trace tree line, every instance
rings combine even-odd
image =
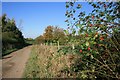
[[[58,43],[62,45],[66,43],[67,39],[65,33],[64,34],[64,29],[60,28],[57,26],[56,27],[49,25],[49,27],[48,25],[46,29],[45,27],[44,33],[36,38],[35,41],[36,44],[40,44],[51,45],[56,45]]]
[[[9,19],[6,14],[3,14],[1,18],[0,17],[0,22],[2,22],[1,26],[2,24],[2,27],[0,27],[2,32],[2,50],[4,56],[6,52],[6,51],[19,48],[23,47],[25,44],[24,38],[21,31],[17,28],[16,24],[14,19]]]

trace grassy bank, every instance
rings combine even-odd
[[[101,64],[94,64],[94,66],[90,67],[92,62],[93,61],[89,61],[89,56],[87,62],[86,61],[84,58],[84,55],[83,57],[79,54],[75,54],[72,52],[67,52],[67,54],[64,54],[64,51],[59,51],[58,52],[57,47],[54,46],[34,45],[29,59],[26,66],[24,74],[24,76],[22,77],[27,78],[34,78],[32,79],[37,78],[78,78],[82,80],[85,79],[89,79],[93,80],[97,78],[96,77],[99,79],[103,79],[108,80],[111,79],[104,78],[108,76],[105,73],[104,76],[106,76],[102,78],[100,75],[101,74],[103,73],[99,71],[98,72],[98,68],[102,66],[98,66]],[[94,67],[99,67],[97,68]]]
[[[29,59],[25,70],[24,75],[23,77],[28,78],[54,78],[59,77],[66,78],[64,77],[69,78],[73,78],[80,75],[78,75],[79,73],[76,75],[72,69],[73,69],[73,65],[77,63],[74,62],[79,61],[80,61],[80,57],[78,55],[68,54],[64,55],[64,53],[58,53],[57,51],[57,47],[49,46],[41,46],[35,45],[33,48]]]
[[[38,54],[36,50],[37,49],[36,46],[34,46],[31,51],[30,57],[28,61],[24,72],[23,77],[28,78],[35,78],[36,77],[39,70],[37,69],[39,69],[38,58]]]
[[[16,47],[4,50],[4,52],[2,49],[2,56],[5,56],[13,52],[23,48],[30,45],[33,45],[26,42],[24,45],[20,46],[16,46]]]
[[[3,53],[2,52],[2,56],[4,56],[10,54],[10,53],[15,51],[19,49],[16,48],[7,50]]]

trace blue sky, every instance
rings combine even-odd
[[[38,37],[38,36],[43,34],[45,28],[49,25],[58,26],[64,29],[68,28],[67,27],[66,23],[64,22],[66,19],[65,14],[66,10],[65,6],[65,2],[3,2],[2,5],[2,14],[6,13],[8,18],[12,19],[13,18],[15,19],[17,26],[21,23],[19,22],[22,21],[22,26],[21,24],[22,30],[21,30],[22,32],[24,37],[27,38],[34,38]],[[82,10],[87,12],[87,13],[91,11],[92,11],[92,7],[85,2],[81,3],[83,6]]]

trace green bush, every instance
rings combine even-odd
[[[115,36],[115,35],[119,35],[115,33],[119,33],[119,27],[118,18],[120,17],[118,13],[114,13],[114,12],[119,9],[120,5],[119,2],[114,2],[116,3],[110,2],[111,3],[103,2],[97,2],[99,3],[90,2],[90,5],[92,5],[94,9],[90,14],[86,15],[85,12],[79,12],[79,9],[81,9],[81,4],[74,2],[66,2],[66,6],[67,10],[65,15],[67,18],[66,23],[68,24],[68,28],[69,29],[65,30],[66,34],[71,35],[69,38],[69,42],[73,48],[72,49],[68,47],[67,48],[65,47],[59,51],[65,52],[63,53],[68,54],[72,52],[74,54],[80,54],[81,57],[83,62],[82,64],[80,63],[79,62],[72,66],[79,69],[78,70],[80,74],[78,77],[82,79],[108,79],[106,80],[113,79],[120,79],[119,66],[120,68],[120,58],[117,56],[120,56],[119,36]],[[76,36],[76,33],[79,37],[79,39],[73,36]],[[82,65],[77,67],[76,66],[77,64]],[[77,15],[78,12],[79,13],[77,17],[73,16],[76,15]],[[72,7],[76,5],[79,7]],[[112,11],[114,14],[114,17],[112,13]],[[114,8],[113,6],[114,4]],[[107,5],[107,9],[106,7]]]

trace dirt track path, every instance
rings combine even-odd
[[[17,51],[14,52],[9,55],[5,56],[3,60],[2,61],[2,77],[5,78],[21,78],[23,74],[27,60],[28,60],[30,52],[31,52],[31,47],[33,46],[30,46],[26,47]]]

